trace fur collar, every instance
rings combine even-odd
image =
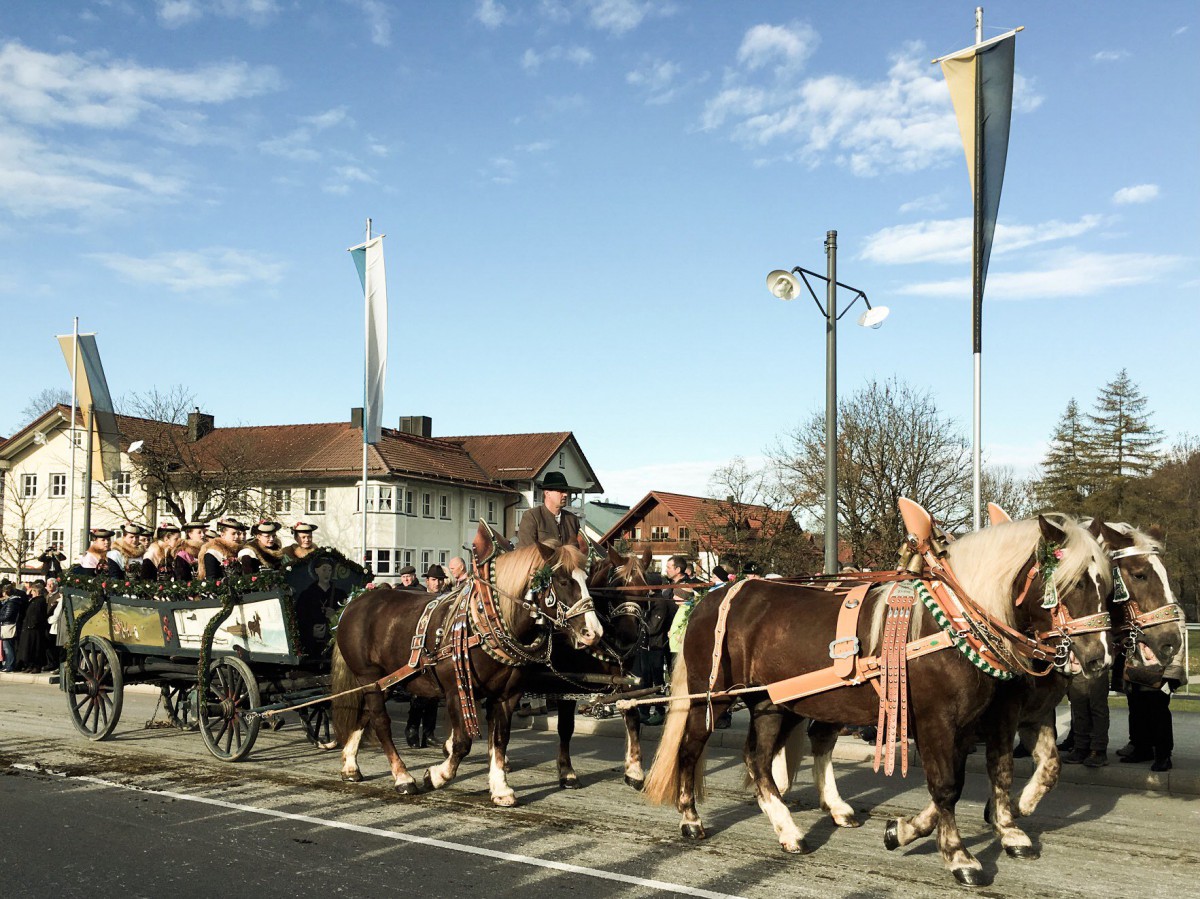
[[[198,559],[202,559],[209,551],[213,552],[218,558],[222,560],[235,558],[237,554],[242,547],[231,543],[223,538],[218,537],[203,544],[197,556]]]
[[[274,569],[280,568],[283,560],[283,550],[265,549],[258,545],[257,542],[252,541],[240,546],[238,556],[249,554],[257,559],[262,566]]]
[[[316,544],[306,549],[302,548],[298,543],[294,543],[287,546],[282,552],[285,555],[296,560],[302,560],[316,552],[318,548]]]

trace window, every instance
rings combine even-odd
[[[404,490],[404,514],[409,515],[414,515],[414,491],[410,490]]]
[[[666,526],[652,526],[651,531],[651,541],[665,541],[669,540],[669,528]]]
[[[22,529],[21,534],[19,552],[22,559],[28,558],[33,555],[38,531],[30,529]]]
[[[478,499],[474,496],[470,496],[468,499],[468,521],[476,521],[478,518]]]
[[[690,531],[688,527],[681,525],[678,530],[678,539],[682,541],[690,539]]]
[[[634,528],[633,535],[633,539],[639,541],[642,539],[642,528],[638,527]]]
[[[75,447],[80,448],[83,446],[83,431],[77,429],[72,431],[72,439]]]
[[[418,575],[423,577],[425,570],[426,572],[432,563],[433,550],[421,550],[421,566]]]
[[[392,550],[388,549],[378,549],[374,550],[367,550],[364,555],[364,562],[376,575],[386,575],[391,574],[392,568]]]
[[[270,511],[274,514],[289,514],[292,510],[292,494],[290,489],[282,488],[271,488],[267,493],[267,504]]]
[[[52,473],[50,476],[50,496],[53,498],[63,498],[67,496],[67,475],[64,473]]]
[[[61,529],[51,529],[48,533],[48,541],[50,549],[61,551],[64,549],[65,541],[65,531]]]
[[[450,519],[450,505],[449,496],[446,494],[440,494],[439,512],[441,519]]]
[[[439,552],[439,564],[444,567],[448,564],[449,556],[449,551],[444,550]]]
[[[169,517],[171,514],[168,504],[167,499],[163,497],[159,497],[156,504],[157,516],[160,520]]]
[[[560,451],[558,454],[558,465],[559,469],[565,469],[565,451]]]
[[[379,512],[391,512],[393,508],[393,488],[390,486],[378,486],[378,500],[377,507]]]
[[[366,507],[367,511],[374,511],[375,507],[375,494],[373,489],[368,486],[366,494]],[[361,487],[357,487],[355,492],[356,498],[356,511],[361,511],[362,501],[363,497]]]
[[[309,514],[318,514],[326,512],[326,488],[309,488],[307,491],[307,497],[306,512]]]
[[[401,566],[406,566],[413,565],[414,563],[415,550],[411,549],[402,549],[399,553],[399,559]]]
[[[487,522],[494,524],[497,522],[496,515],[496,501],[491,499],[487,500]]]
[[[32,498],[37,496],[37,474],[24,474],[22,477],[22,496],[26,498]]]
[[[433,518],[432,505],[432,494],[428,492],[424,492],[422,495],[422,517]]]
[[[116,496],[131,496],[132,475],[129,471],[116,474],[113,480],[113,494]]]

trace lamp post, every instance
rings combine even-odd
[[[767,285],[773,296],[789,301],[800,295],[801,281],[826,319],[826,456],[824,573],[832,575],[838,573],[837,520],[837,406],[836,371],[836,337],[837,323],[861,297],[868,308],[858,319],[858,325],[877,329],[890,312],[886,306],[872,306],[863,291],[837,281],[836,261],[837,231],[829,230],[826,237],[827,276],[801,267],[772,271],[767,278]],[[808,279],[809,275],[826,282],[826,299],[823,306]],[[840,313],[837,308],[837,287],[853,291],[854,296]]]

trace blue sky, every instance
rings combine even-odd
[[[7,3],[0,14],[0,279],[9,385],[0,400],[0,433],[11,433],[30,394],[68,381],[53,335],[69,332],[73,315],[97,336],[113,396],[186,382],[221,425],[341,420],[362,400],[362,298],[347,248],[361,241],[367,216],[386,237],[391,341],[385,424],[405,414],[432,415],[435,434],[574,430],[612,499],[633,503],[649,487],[702,493],[712,468],[738,454],[752,459],[824,403],[824,325],[811,302],[778,302],[764,288],[768,270],[799,265],[824,271],[824,232],[839,231],[839,277],[893,310],[884,328],[867,332],[845,317],[838,346],[841,392],[893,375],[934,392],[939,406],[970,431],[969,179],[947,89],[931,59],[973,42],[973,3],[838,3],[611,0],[388,2],[384,0],[66,0],[48,17],[43,3]],[[1012,134],[984,315],[984,446],[989,461],[1029,468],[1070,398],[1089,408],[1098,388],[1127,367],[1168,437],[1199,431],[1189,373],[1199,329],[1200,24],[1194,2],[1103,3],[989,2],[984,37],[1021,25]]]

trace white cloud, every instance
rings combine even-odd
[[[1160,192],[1158,185],[1154,184],[1140,184],[1119,189],[1113,196],[1113,202],[1118,205],[1137,204],[1148,202],[1157,198]]]
[[[509,15],[506,7],[497,0],[479,0],[475,11],[474,18],[489,29],[497,29],[508,20]]]
[[[626,82],[643,92],[646,105],[660,105],[671,101],[678,93],[676,81],[682,70],[680,64],[662,60],[654,60],[647,63],[637,70],[627,73]]]
[[[1100,62],[1110,62],[1117,61],[1130,57],[1130,52],[1123,50],[1105,50],[1097,52],[1092,56],[1093,61]]]
[[[663,0],[588,0],[589,14],[589,24],[598,29],[617,35],[622,35],[637,28],[649,16],[670,16],[677,10],[674,4]]]
[[[992,270],[987,277],[986,296],[994,300],[1033,300],[1092,296],[1154,281],[1180,264],[1180,257],[1139,253],[1118,254],[1086,252],[1069,248],[1041,256],[1034,269],[1019,272]],[[896,292],[905,295],[934,298],[961,298],[970,296],[971,287],[969,278],[919,283],[902,287]]]
[[[166,27],[175,28],[191,24],[209,15],[233,19],[241,19],[254,24],[262,24],[280,11],[276,0],[158,0],[157,4],[159,21]]]
[[[375,183],[375,177],[358,166],[350,165],[335,167],[333,174],[321,188],[324,192],[336,195],[346,195],[355,184],[370,184]]]
[[[785,72],[800,68],[812,54],[819,42],[819,36],[811,26],[801,23],[795,23],[789,26],[761,24],[752,27],[745,34],[737,54],[738,62],[751,72],[775,63],[778,71]]]
[[[511,184],[517,179],[517,166],[515,161],[507,157],[495,157],[489,161],[486,169],[482,172],[483,176],[493,183],[500,184]]]
[[[378,46],[389,46],[391,41],[391,25],[389,7],[383,0],[345,0],[364,14],[370,31],[372,43]]]
[[[885,265],[920,263],[957,263],[970,261],[972,249],[972,222],[970,218],[931,220],[884,228],[868,236],[859,258]],[[1099,227],[1105,221],[1101,215],[1089,214],[1074,222],[1049,221],[1033,225],[1015,225],[998,222],[994,233],[992,257],[1048,242],[1073,238]]]
[[[768,77],[748,64],[766,65],[771,53],[788,60],[783,48],[793,46],[778,40],[773,43],[764,37],[751,42],[740,67],[727,72],[721,90],[707,102],[699,122],[702,130],[722,130],[735,140],[757,150],[768,146],[780,148],[776,158],[815,167],[829,160],[863,177],[894,171],[915,171],[942,164],[963,153],[949,94],[939,74],[929,66],[927,54],[921,44],[911,43],[893,56],[886,79],[868,83],[838,74],[801,78],[795,66],[778,65]],[[1041,102],[1028,83],[1024,81],[1019,108],[1032,109]],[[793,57],[799,60],[817,39],[815,32],[806,41],[796,40]]]
[[[162,287],[177,293],[236,289],[255,284],[278,284],[284,269],[284,264],[259,254],[228,248],[208,248],[197,251],[176,251],[157,254],[147,257],[138,257],[122,254],[93,254],[88,256],[132,282]]]
[[[301,162],[312,162],[321,159],[323,154],[312,145],[317,134],[342,124],[353,124],[353,120],[349,118],[346,107],[335,107],[321,113],[300,117],[301,125],[287,134],[262,141],[258,144],[259,150],[266,154]]]
[[[208,65],[191,71],[144,67],[127,62],[81,57],[73,53],[51,54],[32,50],[13,40],[0,47],[0,105],[9,119],[37,125],[67,124],[98,128],[125,128],[145,115],[162,112],[162,103],[219,104],[276,90],[281,85],[277,72],[269,67],[252,67],[240,61]]]
[[[902,214],[913,212],[939,212],[947,206],[947,199],[944,193],[939,193],[916,198],[901,205],[898,210]]]
[[[581,68],[592,63],[595,55],[588,48],[581,46],[559,46],[555,45],[540,53],[531,48],[526,50],[521,59],[521,65],[524,70],[531,73],[535,73],[539,71],[543,63],[550,62],[566,61]]]

